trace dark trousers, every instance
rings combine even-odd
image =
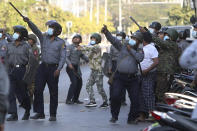
[[[26,70],[25,66],[23,67],[18,67],[10,68],[9,71],[10,84],[9,95],[9,104],[10,104],[8,112],[9,114],[13,114],[13,113],[17,114],[17,109],[16,98],[17,98],[21,105],[25,110],[30,110],[31,108],[30,99],[28,93],[27,85],[23,82],[23,78]]]
[[[126,91],[125,87],[122,91],[121,96],[122,96],[121,101],[122,102],[126,102]],[[112,72],[116,72],[115,71],[117,67],[117,61],[112,61]],[[112,86],[108,87],[110,88],[109,92],[110,94],[109,93],[110,97],[109,99],[111,102],[111,98]]]
[[[121,105],[122,91],[122,90],[126,89],[128,92],[131,103],[130,108],[130,112],[128,116],[128,120],[134,120],[138,117],[139,113],[139,82],[137,77],[136,76],[132,76],[125,74],[121,74],[118,72],[117,72],[114,77],[114,81],[112,85],[113,86],[111,92],[111,113],[114,118],[118,119],[118,117]]]
[[[46,85],[47,84],[49,89],[50,97],[50,114],[51,116],[55,116],[57,114],[58,100],[58,84],[59,76],[57,77],[54,76],[54,73],[57,69],[58,65],[48,65],[44,63],[40,64],[42,65],[39,65],[36,75],[35,82],[34,102],[33,104],[34,110],[34,112],[39,113],[43,113],[44,115],[44,105],[43,92]]]
[[[71,82],[67,96],[67,100],[73,101],[75,101],[73,102],[78,101],[82,86],[82,80],[81,76],[77,73],[78,67],[78,66],[73,65],[75,69],[76,70],[73,70],[68,67],[66,69],[67,72]]]

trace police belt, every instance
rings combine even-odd
[[[48,67],[51,67],[58,66],[58,64],[51,64],[43,62],[41,63]]]
[[[133,77],[133,78],[137,77],[137,74],[135,73],[136,74],[132,73],[122,73],[118,71],[117,70],[117,74],[129,77]]]
[[[17,68],[26,67],[26,65],[22,65],[16,64],[18,65],[11,65],[8,67],[13,68]]]

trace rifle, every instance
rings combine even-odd
[[[143,27],[139,25],[135,19],[131,16],[130,15],[130,19],[139,27],[139,29]],[[143,28],[147,31],[149,30],[145,27]]]
[[[10,1],[9,3],[16,11],[23,19],[26,17],[23,15],[22,14]]]
[[[131,15],[130,18],[140,29],[141,27],[137,22]]]

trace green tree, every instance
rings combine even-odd
[[[176,8],[172,9],[168,12],[168,16],[169,18],[166,22],[167,25],[186,25],[191,24],[190,22],[190,18],[193,14],[194,16],[194,12],[191,8],[187,7],[183,7],[185,8]]]

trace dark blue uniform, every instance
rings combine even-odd
[[[55,39],[51,41],[51,38],[47,33],[43,34],[42,33],[31,21],[28,21],[28,24],[32,31],[36,34],[40,41],[41,47],[41,59],[42,63],[39,66],[36,74],[35,83],[35,91],[34,96],[35,94],[34,103],[34,112],[42,114],[44,114],[44,107],[43,92],[46,85],[47,84],[49,89],[50,97],[50,116],[56,116],[58,104],[58,86],[59,76],[55,77],[53,73],[57,70],[61,70],[62,69],[65,62],[66,52],[66,50],[64,46],[65,41],[59,38],[60,37],[55,37]]]

